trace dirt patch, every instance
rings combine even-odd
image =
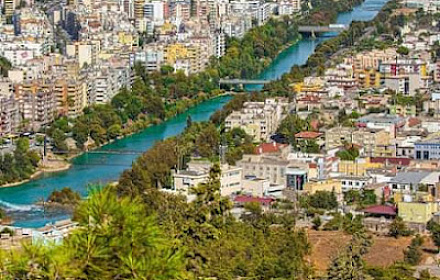
[[[352,237],[342,232],[330,231],[319,231],[309,230],[308,232],[310,244],[312,245],[312,250],[310,260],[312,264],[318,272],[326,270],[331,261],[348,243],[351,238]],[[404,237],[397,239],[391,237],[373,236],[373,244],[369,252],[365,257],[365,260],[368,265],[375,266],[385,267],[390,265],[397,261],[402,261],[404,256],[403,251],[411,243],[411,237]]]

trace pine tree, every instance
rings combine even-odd
[[[368,251],[368,249],[371,245],[371,239],[362,232],[356,232],[353,236],[351,241],[347,247],[333,260],[327,272],[327,279],[332,280],[369,280],[374,278],[367,274],[364,268],[364,262],[362,258]]]

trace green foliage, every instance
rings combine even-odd
[[[186,269],[191,276],[186,279],[217,277],[219,279],[235,279],[239,277],[260,277],[264,279],[278,278],[293,279],[302,279],[310,275],[310,270],[304,258],[309,251],[306,233],[295,230],[291,216],[276,217],[269,213],[264,213],[258,204],[249,204],[245,206],[246,212],[242,217],[242,221],[238,221],[230,214],[231,202],[227,199],[220,196],[220,170],[218,165],[214,164],[211,170],[209,181],[191,190],[196,197],[192,202],[188,203],[184,199],[158,191],[151,176],[158,172],[151,172],[152,166],[156,166],[159,160],[164,161],[164,155],[169,154],[161,148],[159,153],[150,153],[154,147],[135,164],[130,172],[123,175],[117,188],[121,195],[131,197],[140,197],[143,203],[148,206],[147,213],[157,213],[159,219],[158,224],[162,225],[169,236],[175,236],[179,239],[180,245],[187,248],[185,259],[187,260]],[[185,143],[185,147],[179,144],[179,151],[186,149],[193,152],[196,148],[193,144],[199,132],[204,126],[194,123],[177,139],[165,140],[171,145],[170,151],[177,151],[171,143]],[[233,134],[242,136],[246,137],[241,130],[235,130]],[[140,168],[136,166],[145,162]],[[186,142],[182,139],[193,139]],[[165,168],[168,172],[171,165]],[[277,227],[271,227],[276,223]]]
[[[232,99],[220,110],[216,111],[210,118],[210,121],[214,123],[215,125],[219,126],[223,123],[227,116],[233,112],[234,111],[239,110],[243,108],[243,104],[248,101],[256,101],[265,97],[262,93],[255,93],[250,95],[248,94],[240,94],[234,95]]]
[[[63,131],[57,128],[55,128],[52,132],[51,134],[54,151],[55,153],[60,152],[67,151],[68,149],[67,145],[65,141],[67,137]]]
[[[368,251],[368,250],[371,245],[371,239],[363,233],[354,234],[350,243],[332,262],[329,267],[327,271],[327,279],[332,280],[369,280],[374,278],[370,276],[365,268],[365,264],[362,258]]]
[[[309,122],[300,118],[297,114],[291,114],[286,117],[280,124],[276,132],[283,135],[288,139],[290,144],[295,148],[299,148],[304,151],[319,152],[319,148],[316,143],[317,142],[312,141],[308,141],[300,143],[299,144],[297,140],[294,135],[302,131],[308,130],[310,127]]]
[[[396,217],[389,227],[389,235],[393,237],[397,238],[401,236],[409,236],[413,234],[413,232],[407,228],[407,227],[404,221],[400,217]]]
[[[13,236],[15,235],[15,231],[12,229],[8,227],[3,228],[0,232],[0,234],[10,234],[8,235]]]
[[[10,183],[27,179],[33,174],[38,166],[40,160],[40,156],[37,152],[29,150],[29,138],[18,138],[15,143],[16,147],[15,151],[11,154],[7,154],[3,155],[0,159],[0,184]]]
[[[183,259],[184,247],[177,248],[174,239],[164,234],[153,215],[146,216],[144,207],[139,200],[131,200],[127,198],[118,198],[112,188],[108,187],[101,191],[92,191],[86,202],[82,202],[76,210],[75,217],[80,225],[61,245],[49,244],[42,244],[24,245],[22,250],[12,251],[7,255],[0,251],[0,275],[10,279],[158,279],[186,279]]]
[[[344,193],[344,201],[349,205],[356,205],[360,207],[362,207],[376,204],[377,200],[377,196],[375,195],[374,190],[364,190],[360,191],[356,190],[350,190]]]
[[[431,220],[428,224],[426,228],[430,231],[431,237],[432,240],[437,247],[440,248],[440,224],[437,223]]]
[[[3,77],[7,77],[8,73],[8,72],[12,67],[12,65],[10,61],[9,61],[4,57],[0,56],[0,73]]]
[[[219,59],[213,59],[211,66],[218,71],[220,77],[239,78],[254,78],[269,64],[270,60],[275,58],[281,49],[298,38],[297,26],[291,17],[285,17],[281,19],[270,19],[265,25],[256,27],[247,32],[242,39],[230,38],[227,42],[227,47],[226,54]]]
[[[315,230],[319,230],[322,224],[321,218],[320,218],[317,214],[313,220],[312,219],[313,229]]]
[[[302,81],[305,77],[310,75],[314,72],[320,74],[325,67],[326,63],[333,54],[345,47],[352,47],[355,41],[365,34],[367,28],[371,27],[376,30],[375,35],[381,35],[385,33],[399,35],[399,26],[392,22],[394,17],[389,17],[399,5],[396,1],[389,1],[378,14],[373,21],[367,22],[352,22],[349,29],[341,33],[337,36],[326,41],[317,46],[314,53],[308,59],[306,64],[302,66],[294,66],[289,73],[285,74],[279,79],[265,85],[264,90],[268,92],[274,92],[281,95],[289,95],[291,92],[291,83]],[[342,10],[349,9],[359,1],[321,1],[315,0],[311,2],[314,8],[309,14],[309,17],[302,24],[310,23],[312,25],[321,24],[326,25],[333,20],[336,15],[338,10]],[[391,40],[387,45],[392,45],[393,41]],[[377,39],[382,41],[382,37]]]
[[[227,151],[225,155],[225,159],[228,164],[234,165],[238,160],[242,159],[243,154],[254,154],[254,146],[252,137],[246,134],[244,130],[240,128],[235,128],[230,131],[220,134],[221,139],[220,140],[222,145],[227,145]]]
[[[72,190],[71,188],[65,187],[59,191],[55,190],[51,193],[47,199],[48,202],[58,203],[64,205],[75,205],[79,203],[81,199],[81,197],[79,193]]]
[[[343,215],[339,213],[333,213],[333,219],[332,219],[323,226],[323,229],[326,230],[335,231],[340,230],[345,232],[349,234],[352,234],[365,231],[362,222],[362,216],[358,215],[354,217],[350,213]]]
[[[414,280],[418,278],[413,277],[414,271],[415,270],[411,268],[411,266],[405,263],[396,263],[386,268],[381,268],[377,267],[368,269],[368,274],[372,276],[374,280],[393,280],[397,279],[402,280]]]
[[[212,123],[192,123],[191,127],[187,127],[181,135],[158,142],[140,157],[136,161],[133,165],[131,170],[127,170],[121,175],[119,190],[123,193],[132,192],[139,193],[151,187],[156,188],[167,187],[171,187],[171,169],[176,167],[183,168],[190,157],[195,156],[201,156],[213,160],[218,160],[220,143],[229,147],[226,156],[226,161],[232,163],[240,159],[245,152],[253,152],[253,145],[248,135],[242,129],[235,129],[227,133],[222,133],[222,139],[220,133]]]
[[[413,266],[417,265],[420,263],[422,255],[421,246],[422,246],[424,241],[422,236],[418,235],[412,239],[410,246],[404,251],[404,258],[405,262]]]
[[[338,205],[337,199],[335,194],[334,192],[322,191],[317,191],[315,194],[307,196],[304,197],[301,202],[301,207],[305,208],[314,207],[312,208],[331,210],[331,209],[335,209]]]
[[[353,161],[359,156],[359,151],[354,145],[350,145],[349,147],[337,152],[336,155],[338,157],[342,160],[346,160]]]
[[[403,55],[407,55],[409,54],[409,50],[408,48],[403,46],[399,46],[396,51],[398,54]]]

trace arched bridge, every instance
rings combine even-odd
[[[261,80],[235,79],[220,79],[219,83],[221,84],[238,85],[261,85],[266,84],[272,82],[269,80]]]

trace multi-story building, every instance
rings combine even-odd
[[[383,129],[376,129],[362,128],[357,130],[353,131],[352,135],[352,139],[351,143],[359,145],[363,147],[366,155],[371,156],[384,156],[379,154],[379,150],[390,148],[390,156],[395,150],[391,150],[390,143],[391,145],[390,133]]]
[[[3,2],[3,6],[4,14],[8,19],[8,17],[12,17],[16,8],[18,5],[18,1],[16,0],[4,0]]]
[[[199,185],[208,182],[210,174],[211,163],[205,162],[189,162],[187,170],[179,170],[173,174],[173,179],[174,183],[173,190],[179,194],[190,195],[190,189],[196,187]],[[221,165],[221,170],[220,185],[221,183],[220,191],[221,195],[226,196],[242,191],[242,168],[225,164]]]
[[[87,85],[84,80],[66,79],[57,79],[53,84],[54,95],[58,114],[62,115],[66,115],[70,117],[76,117],[80,115],[87,104]]]
[[[326,70],[325,72],[324,79],[329,86],[335,86],[343,88],[352,88],[357,85],[356,79],[354,78],[353,74],[353,70],[351,65],[347,65],[341,64],[335,68],[331,68]]]
[[[288,1],[280,1],[278,4],[278,14],[281,15],[291,15],[295,13],[297,13],[301,11],[301,0],[292,0]]]
[[[96,55],[94,55],[93,50],[93,46],[90,44],[83,43],[79,42],[74,42],[76,43],[66,45],[66,53],[68,57],[71,57],[77,59],[80,67],[84,67],[86,65],[90,66],[94,64],[96,61]]]
[[[25,120],[29,121],[30,128],[33,130],[38,130],[42,126],[50,124],[53,121],[56,114],[56,109],[54,93],[48,85],[42,81],[33,81],[22,83],[16,86],[15,93],[15,98],[19,105],[19,109],[20,113]]]
[[[415,143],[414,144],[414,155],[415,159],[421,160],[425,160],[440,159],[440,137],[434,137],[430,138],[424,139]]]
[[[93,70],[94,76],[89,76],[87,83],[89,84],[88,101],[89,104],[100,103],[106,103],[110,102],[113,97],[123,88],[131,88],[131,82],[130,69],[127,67],[113,67],[109,65],[106,67],[102,67],[98,70],[94,71]]]
[[[0,136],[5,136],[17,132],[20,124],[21,119],[19,109],[19,105],[13,95],[1,95],[0,98]]]
[[[290,112],[290,103],[285,99],[266,99],[266,102],[246,102],[242,110],[233,112],[225,119],[225,127],[227,131],[237,127],[244,129],[255,141],[268,140],[270,136],[274,133],[282,119]]]
[[[229,17],[222,20],[221,25],[221,31],[229,37],[242,38],[248,30],[252,28],[252,17],[248,15],[243,15],[239,16],[229,16]]]
[[[426,225],[433,217],[434,213],[438,213],[438,203],[432,202],[417,202],[398,202],[398,216],[401,217],[404,222],[409,223],[413,223]]]
[[[367,176],[368,169],[381,168],[385,165],[384,164],[376,162],[371,162],[370,158],[368,157],[366,158],[358,158],[353,161],[343,160],[339,161],[338,168],[338,173],[339,173],[345,176],[350,176],[363,177]]]
[[[429,88],[431,79],[427,72],[427,63],[420,59],[397,59],[394,61],[390,61],[382,62],[379,67],[379,70],[385,86],[400,93],[413,96],[418,91],[423,91]]]
[[[353,129],[348,127],[335,127],[333,128],[327,129],[325,132],[325,147],[327,150],[338,147],[345,145],[343,144],[351,143],[352,139],[352,135]]]
[[[278,157],[263,155],[244,155],[242,160],[237,162],[237,166],[241,167],[243,171],[243,176],[250,176],[269,180],[271,182],[269,183],[287,185],[286,175],[286,171],[290,161],[281,159]]]
[[[363,127],[373,129],[384,129],[390,133],[390,138],[395,138],[396,131],[403,128],[406,123],[406,119],[402,117],[396,115],[380,114],[370,114],[360,118],[356,121],[356,125],[359,129]]]

